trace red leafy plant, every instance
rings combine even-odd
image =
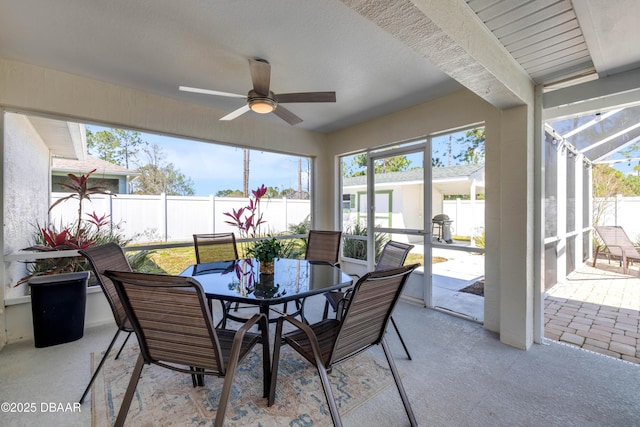
[[[237,228],[241,239],[261,237],[260,226],[266,222],[263,218],[263,214],[260,210],[260,204],[261,200],[265,195],[267,191],[267,187],[263,184],[255,190],[252,190],[252,195],[249,199],[249,203],[246,207],[242,207],[237,210],[232,208],[232,212],[224,212],[224,215],[232,219],[231,221],[227,220],[226,223]],[[246,248],[244,248],[246,253]]]
[[[89,178],[95,169],[85,175],[68,174],[69,183],[60,184],[73,192],[71,194],[56,201],[50,206],[49,211],[64,201],[72,199],[78,200],[78,218],[70,224],[57,227],[51,224],[41,225],[36,222],[36,231],[33,237],[33,244],[22,250],[29,250],[43,252],[84,249],[91,246],[111,242],[115,242],[123,246],[129,242],[121,236],[119,225],[113,225],[108,215],[99,215],[94,212],[83,216],[83,200],[91,201],[91,196],[97,194],[110,194],[104,186],[90,186]],[[65,257],[63,258],[54,258],[40,259],[28,262],[28,275],[18,281],[17,285],[25,282],[33,276],[45,275],[86,270],[88,266],[82,257]]]

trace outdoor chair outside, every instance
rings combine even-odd
[[[261,342],[263,354],[263,395],[267,398],[270,379],[268,327],[265,314],[256,314],[237,330],[215,329],[202,287],[196,280],[187,277],[137,273],[106,271],[106,275],[113,281],[132,324],[140,345],[140,352],[114,426],[122,426],[127,416],[144,364],[153,364],[187,374],[197,373],[200,381],[203,375],[225,376],[214,426],[223,426],[227,404],[231,393],[234,374],[238,365],[255,345]],[[256,323],[260,326],[261,334],[248,332]]]
[[[640,261],[640,254],[622,227],[618,226],[595,226],[595,228],[603,243],[603,244],[596,247],[593,263],[595,268],[599,253],[607,251],[609,255],[619,259],[623,269],[623,273],[627,275],[630,261]]]
[[[121,247],[115,243],[108,243],[104,245],[91,247],[77,251],[87,259],[103,292],[112,311],[118,329],[112,339],[81,397],[79,403],[83,402],[92,385],[106,360],[111,350],[121,331],[127,332],[127,335],[122,345],[115,358],[118,358],[129,338],[134,331],[120,298],[113,283],[104,273],[107,270],[131,272],[132,270],[127,260]]]
[[[287,344],[317,368],[329,407],[333,422],[336,427],[342,425],[327,373],[334,365],[359,354],[375,345],[381,345],[411,425],[417,426],[416,420],[393,359],[384,336],[389,319],[409,275],[419,264],[415,264],[401,268],[367,273],[357,282],[349,299],[341,302],[345,304],[344,315],[339,319],[324,319],[312,325],[305,324],[290,316],[280,318],[277,323],[269,395],[269,407],[275,402],[280,349],[282,344]],[[295,330],[283,335],[283,326],[286,321],[294,326]]]
[[[380,271],[392,268],[397,268],[403,266],[408,255],[414,245],[394,241],[390,241],[385,244],[381,253],[377,264],[374,271]],[[345,298],[349,298],[350,291],[345,292],[337,291],[325,293],[326,301],[323,316],[323,318],[327,318],[330,305],[335,313],[339,316],[338,306],[340,301]],[[391,323],[395,330],[399,338],[405,352],[409,360],[413,359],[395,321],[391,315]]]

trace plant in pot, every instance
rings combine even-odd
[[[31,293],[31,303],[34,332],[34,343],[36,347],[45,347],[77,340],[83,336],[86,301],[86,288],[90,271],[86,262],[81,256],[44,258],[29,262],[28,275],[17,283],[29,282]],[[24,250],[47,252],[83,249],[94,245],[113,241],[123,245],[127,243],[118,232],[118,227],[112,227],[107,215],[98,216],[95,212],[84,217],[82,204],[83,200],[91,201],[91,194],[109,194],[105,188],[98,186],[91,186],[88,179],[95,170],[80,176],[69,174],[70,184],[62,184],[73,193],[58,200],[50,206],[49,211],[65,200],[78,199],[78,218],[67,226],[61,224],[58,229],[50,224],[42,226],[37,222],[32,245]]]
[[[67,225],[56,226],[48,223],[43,226],[36,222],[32,245],[22,250],[42,252],[73,250],[84,249],[94,245],[98,245],[110,242],[115,242],[124,247],[128,242],[119,232],[120,226],[112,224],[107,215],[98,216],[95,212],[88,214],[83,213],[82,200],[91,201],[91,196],[97,194],[109,194],[105,187],[97,186],[90,186],[88,179],[95,169],[85,175],[76,176],[68,173],[69,183],[61,184],[70,190],[71,194],[56,201],[49,207],[49,213],[56,206],[67,200],[78,199],[78,216],[75,221]],[[36,276],[76,272],[88,270],[88,265],[84,259],[79,257],[48,258],[29,261],[27,270],[28,275],[20,280],[16,285],[21,284]]]
[[[274,270],[274,260],[282,255],[283,248],[283,244],[273,236],[269,236],[268,238],[255,242],[252,246],[247,249],[247,254],[252,257],[257,259],[260,263],[260,272],[263,274],[273,274]]]

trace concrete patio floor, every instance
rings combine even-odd
[[[587,350],[635,363],[640,363],[640,279],[638,266],[632,266],[628,274],[624,275],[617,261],[598,260],[594,269],[589,262],[569,275],[564,283],[559,284],[548,290],[545,300],[545,338],[577,346]]]
[[[630,363],[546,340],[546,345],[534,345],[526,352],[501,343],[496,335],[483,329],[482,325],[401,301],[393,315],[413,355],[413,361],[407,360],[394,332],[388,333],[388,340],[399,369],[404,373],[403,382],[420,426],[562,426],[630,426],[640,424],[640,366]],[[90,353],[104,351],[114,331],[113,324],[87,330],[83,338],[75,342],[44,348],[34,348],[31,341],[10,345],[0,352],[0,394],[3,402],[34,402],[38,411],[30,413],[0,412],[0,426],[91,426],[91,394],[79,410],[50,412],[42,410],[42,402],[69,404],[77,400],[90,377]],[[344,426],[409,426],[396,389],[392,385],[343,418]],[[325,298],[310,298],[308,312],[311,321],[320,319]],[[163,415],[150,413],[148,425],[159,425]],[[378,358],[383,358],[379,347],[369,350]],[[219,387],[222,382],[214,380],[206,382],[212,387]]]

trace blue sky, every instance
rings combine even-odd
[[[150,144],[156,144],[161,147],[167,163],[173,163],[175,168],[191,179],[194,184],[195,195],[200,196],[214,195],[218,191],[227,189],[242,190],[243,184],[243,150],[239,148],[151,134],[141,132],[142,139]],[[298,181],[298,157],[260,151],[250,150],[250,165],[249,190],[254,189],[263,184],[281,189],[290,188],[297,189]],[[87,125],[87,129],[96,132],[110,129],[102,127]],[[306,187],[306,161],[303,160],[303,187]]]
[[[155,144],[161,147],[165,163],[173,163],[174,167],[192,180],[196,196],[214,195],[221,190],[243,190],[243,149],[229,146],[140,132],[141,138],[150,144]],[[282,190],[288,188],[298,189],[298,157],[255,150],[250,151],[250,161],[249,190],[254,189],[263,184]],[[449,140],[448,136],[433,138],[434,155],[441,158],[445,167],[447,164],[447,149]],[[412,154],[407,156],[411,162],[411,167],[423,167],[420,154]],[[452,155],[459,154],[463,149],[454,141],[465,133],[464,132],[453,134]],[[306,189],[307,175],[306,177],[307,162],[303,159],[303,189]],[[94,133],[111,128],[90,125],[86,128]],[[139,159],[146,163],[145,154],[140,154]],[[458,160],[452,158],[452,164],[461,164]]]

